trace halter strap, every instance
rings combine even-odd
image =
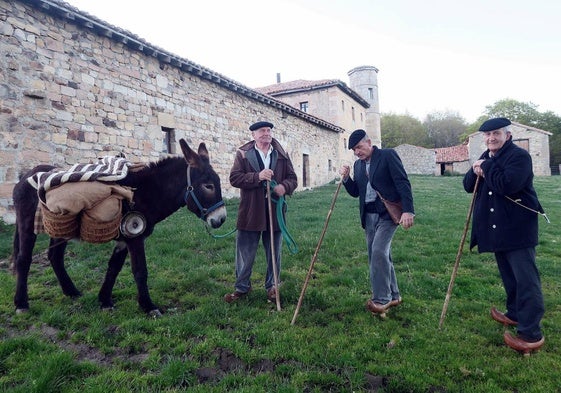
[[[190,172],[190,166],[191,165],[187,164],[187,169],[186,173],[187,179],[187,187],[184,196],[184,201],[186,205],[190,196],[191,196],[199,210],[199,218],[206,222],[206,218],[210,213],[224,205],[224,201],[221,200],[212,206],[208,208],[204,208],[198,199],[194,191],[194,187],[192,186]]]

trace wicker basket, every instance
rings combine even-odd
[[[110,221],[106,222],[101,222],[92,218],[86,213],[82,214],[80,229],[80,236],[81,240],[92,243],[104,243],[112,240],[118,237],[120,224],[122,216],[120,212]]]
[[[64,238],[66,239],[77,238],[79,233],[79,218],[77,215],[67,214],[62,215],[51,212],[45,205],[41,203],[42,220],[45,232],[50,236],[54,238]]]

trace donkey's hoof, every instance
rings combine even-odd
[[[150,311],[149,311],[148,315],[151,317],[156,319],[157,318],[162,317],[162,314],[159,309],[155,309]]]
[[[28,312],[29,310],[29,308],[16,308],[15,312],[17,313],[15,314],[23,314]]]

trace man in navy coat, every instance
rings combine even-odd
[[[382,314],[390,307],[399,305],[402,301],[398,287],[393,262],[391,258],[391,243],[398,224],[407,229],[414,224],[414,210],[411,186],[401,161],[394,149],[381,149],[374,146],[364,130],[354,130],[349,139],[349,149],[353,150],[358,159],[354,164],[354,178],[349,177],[350,167],[344,164],[340,170],[345,188],[351,196],[359,198],[359,206],[361,223],[365,231],[368,252],[372,297],[368,300],[366,305],[368,310],[373,313]],[[403,210],[399,224],[394,223],[387,211],[381,198],[394,202],[401,202]]]
[[[492,306],[491,315],[497,322],[506,325],[516,326],[517,336],[505,331],[504,336],[505,343],[514,349],[526,353],[540,348],[545,341],[539,324],[544,313],[544,305],[539,274],[535,261],[535,247],[538,243],[538,213],[544,213],[533,186],[533,174],[531,157],[528,152],[513,143],[509,120],[505,118],[494,118],[483,123],[478,131],[484,132],[484,142],[488,148],[472,166],[463,179],[464,189],[471,194],[479,177],[474,206],[470,248],[477,246],[480,253],[493,251],[506,293],[506,312],[502,313]]]

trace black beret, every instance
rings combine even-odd
[[[260,128],[267,127],[271,128],[272,129],[274,127],[272,123],[264,121],[259,121],[261,122],[257,122],[251,125],[249,128],[252,131],[254,131]]]
[[[350,136],[348,145],[351,150],[366,136],[366,132],[365,131],[361,129],[356,129]]]
[[[483,131],[484,132],[496,130],[507,126],[511,124],[511,122],[509,119],[501,117],[502,118],[496,118],[490,119],[486,121],[480,126],[479,131]]]

